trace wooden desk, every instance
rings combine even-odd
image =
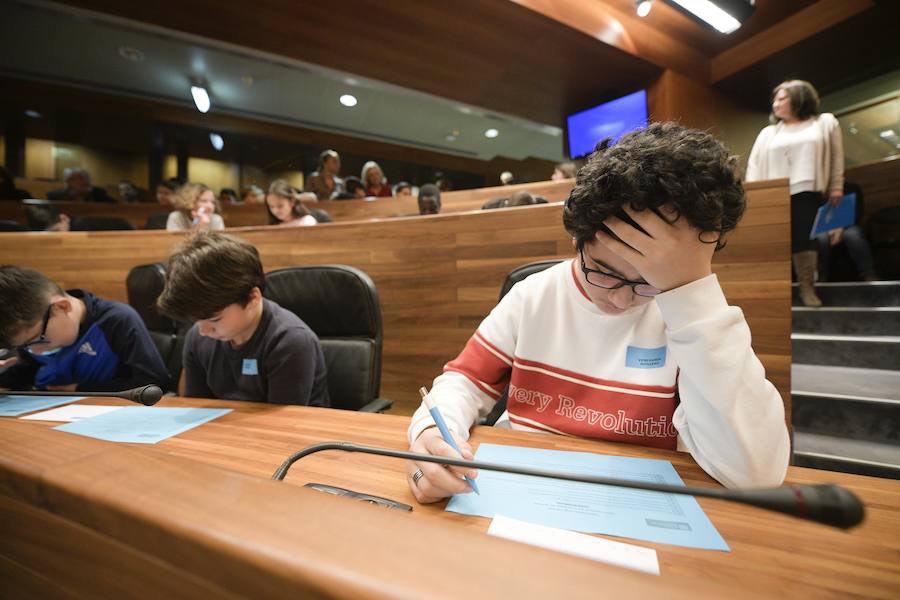
[[[57,576],[72,586],[80,582],[74,566],[50,560],[57,538],[43,530],[63,518],[72,541],[87,530],[144,557],[151,555],[158,567],[190,569],[193,584],[244,595],[249,588],[258,597],[286,595],[288,588],[331,597],[598,597],[598,592],[661,597],[897,598],[900,593],[900,482],[791,467],[787,480],[798,483],[836,482],[855,491],[868,506],[865,524],[846,532],[723,501],[697,499],[732,550],[728,553],[630,541],[657,549],[662,575],[651,577],[486,537],[489,520],[444,512],[444,503],[420,507],[409,492],[402,460],[326,451],[296,462],[284,483],[266,481],[283,460],[295,450],[323,441],[346,441],[405,450],[406,418],[301,407],[170,398],[159,405],[233,407],[232,413],[156,445],[143,447],[101,442],[50,430],[50,423],[0,418],[0,490],[4,520],[16,514],[16,527],[0,540],[0,557],[54,582]],[[716,486],[686,454],[633,446],[479,427],[472,433],[473,446],[486,442],[671,460],[687,485]],[[308,481],[337,485],[406,502],[416,507],[410,515],[297,488]],[[437,587],[428,587],[437,562],[445,573]],[[98,579],[82,572],[80,583],[89,591]],[[259,571],[260,581],[246,582],[250,562]],[[17,583],[27,577],[6,567],[4,576]],[[125,401],[96,399],[88,403],[121,404]],[[344,535],[354,536],[352,545],[336,541]]]

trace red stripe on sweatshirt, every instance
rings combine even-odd
[[[500,395],[509,381],[511,366],[493,353],[472,336],[468,341],[462,352],[453,360],[445,365],[444,371],[452,371],[461,373],[471,380],[478,388],[486,393],[491,394],[491,389],[494,399]],[[488,386],[489,390],[484,388],[482,383]]]

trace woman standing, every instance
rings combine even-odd
[[[749,158],[746,181],[788,178],[790,183],[791,203],[791,236],[792,258],[800,289],[801,301],[807,306],[820,307],[822,303],[815,293],[813,279],[817,261],[816,241],[809,238],[817,210],[826,200],[836,207],[843,197],[844,163],[841,132],[836,118],[830,113],[819,113],[819,97],[814,87],[806,81],[790,80],[780,84],[774,89],[770,119],[773,124],[763,129],[755,142]]]
[[[317,221],[299,199],[299,192],[285,180],[279,179],[272,182],[266,197],[266,205],[269,215],[269,224],[289,227],[317,225]]]

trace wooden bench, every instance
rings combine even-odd
[[[384,350],[382,396],[396,400],[398,412],[410,412],[418,403],[416,390],[439,374],[444,363],[457,355],[482,319],[496,303],[501,283],[512,268],[532,261],[573,256],[572,244],[561,223],[562,202],[554,204],[377,221],[338,222],[307,228],[250,228],[229,230],[258,246],[266,271],[296,265],[343,263],[362,269],[372,277],[380,293],[384,322]],[[730,302],[742,308],[753,332],[753,346],[789,407],[791,350],[789,194],[786,180],[748,184],[748,210],[739,228],[732,235],[725,249],[716,254],[714,265]],[[0,234],[3,262],[36,268],[66,287],[83,287],[111,300],[126,301],[125,282],[128,271],[136,265],[165,260],[171,248],[185,234],[160,231],[127,232],[20,233]]]

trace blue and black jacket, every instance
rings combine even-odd
[[[144,385],[155,384],[165,389],[169,380],[169,374],[141,318],[133,308],[125,304],[101,299],[86,291],[75,289],[67,290],[68,294],[84,302],[86,310],[85,318],[81,324],[76,342],[50,355],[33,354],[25,349],[18,350],[19,361],[0,375],[0,386],[12,389],[44,389],[48,386],[65,385],[76,383],[78,392],[125,390]]]

